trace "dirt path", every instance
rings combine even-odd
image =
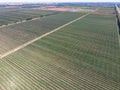
[[[62,28],[63,28],[79,20],[89,15],[90,14],[92,13],[87,13],[89,14],[86,14],[76,19],[65,24],[53,30],[42,35],[30,41],[29,41],[22,45],[12,50],[11,50],[4,54],[0,55],[0,58],[3,58],[21,49],[34,42],[52,33],[61,29]],[[36,20],[35,18],[34,20]]]
[[[42,18],[40,17],[36,17],[38,18],[34,18],[30,20],[23,20],[15,23],[7,24],[9,25],[4,25],[0,26],[0,28],[1,28],[14,25],[26,22],[32,21]]]
[[[24,20],[13,23],[12,23],[5,25],[0,26],[0,28],[1,28],[14,25],[27,22],[37,20],[41,18],[47,17],[45,15],[41,17],[32,18],[31,20]],[[55,13],[54,12],[54,14],[55,14]]]

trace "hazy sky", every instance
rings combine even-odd
[[[0,0],[0,2],[120,2],[120,0]]]

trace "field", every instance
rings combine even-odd
[[[26,9],[12,8],[11,9],[7,8],[3,8],[1,9],[0,7],[0,26],[5,25],[7,25],[13,23],[19,22],[24,20],[28,20],[34,18],[45,16],[51,14],[57,13],[58,12],[52,11],[48,11],[34,10]]]
[[[29,21],[22,23],[18,24],[5,27],[0,28],[0,47],[3,47],[1,48],[0,49],[0,54],[2,54],[6,53],[6,52],[11,50],[25,43],[26,42],[27,42],[39,36],[56,28],[64,24],[81,16],[82,15],[84,14],[80,13],[82,14],[74,13],[75,14],[71,13],[61,13],[59,14],[51,15],[44,17],[41,18],[36,20],[30,21]],[[50,22],[53,21],[52,23]],[[66,17],[67,16],[69,17]]]
[[[119,55],[120,51],[118,33],[118,28],[114,12],[115,12],[113,8],[102,8],[75,22],[70,24],[51,34],[43,38],[38,40],[27,46],[5,57],[0,59],[0,89],[3,90],[120,90],[120,57]],[[28,41],[33,39],[50,31],[79,17],[86,14],[80,13],[75,13],[65,12],[67,13],[62,13],[45,17],[38,20],[31,21],[10,26],[2,28],[0,28],[0,39],[2,42],[0,41],[0,53],[4,53],[11,49],[23,44]],[[7,43],[7,45],[3,43]]]

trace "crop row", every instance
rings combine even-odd
[[[13,23],[24,20],[28,20],[30,18],[42,17],[42,16],[54,13],[57,13],[53,11],[49,12],[51,11],[34,10],[24,9],[19,9],[15,10],[13,9],[5,12],[1,12],[0,15],[0,26],[5,25],[9,25],[7,24]]]
[[[119,90],[120,88],[120,84],[119,86],[120,80],[120,70],[119,51],[118,36],[117,31],[117,27],[115,19],[112,15],[111,17],[100,15],[90,15],[68,26],[37,41],[18,51],[2,59],[1,58],[0,66],[1,70],[0,74],[1,88],[4,90],[12,90],[16,89],[21,90],[56,90]]]
[[[45,17],[35,20],[22,23],[9,26],[1,28],[0,31],[0,54],[2,54],[17,47],[18,46],[19,46],[25,43],[26,42],[27,42],[48,32],[62,25],[79,17],[84,14],[66,13],[62,13],[58,14],[52,15]],[[52,20],[52,24],[51,22]]]

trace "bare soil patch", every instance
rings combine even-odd
[[[68,11],[73,12],[71,11],[76,12],[82,10],[79,8],[74,8],[62,7],[50,6],[45,7],[47,6],[44,7],[34,8],[35,9],[46,10],[59,11]]]

